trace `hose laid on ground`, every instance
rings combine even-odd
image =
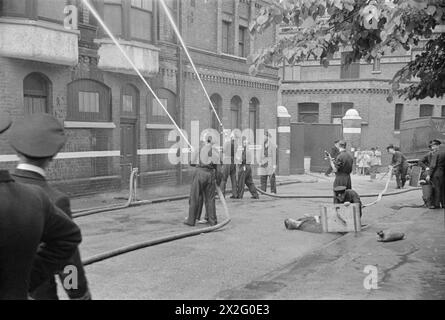
[[[134,182],[131,182],[135,179],[136,175],[132,173],[130,180],[130,185],[129,196],[128,201],[124,204],[106,206],[102,207],[83,209],[75,211],[72,216],[74,218],[78,218],[87,216],[99,213],[111,211],[124,209],[137,206],[155,204],[170,201],[175,201],[188,199],[190,195],[183,195],[168,197],[161,198],[149,200],[143,200],[133,201],[134,197]],[[293,181],[278,182],[276,186],[281,186],[299,183],[301,183],[300,179]],[[137,174],[137,169],[134,169],[136,172]],[[247,188],[244,190],[248,190]]]
[[[268,193],[257,187],[257,191],[262,194],[270,197],[282,199],[332,199],[334,195],[302,195],[280,194],[282,195]],[[383,196],[388,196],[397,195],[414,191],[422,189],[419,187],[409,189],[386,193],[391,177],[390,174],[387,182],[383,191],[377,194],[366,194],[360,195],[360,198],[364,198],[377,197],[378,201],[374,201],[373,203],[365,205],[367,206],[375,204],[381,200]]]
[[[218,194],[223,205],[225,216],[226,214],[225,220],[217,225],[191,231],[181,233],[141,242],[136,243],[123,247],[99,254],[88,258],[83,261],[83,265],[86,266],[95,263],[120,255],[136,250],[180,239],[214,231],[220,229],[226,225],[231,221],[226,201],[219,187],[216,187]]]
[[[133,200],[135,187],[135,179],[137,172],[138,174],[138,169],[134,168],[131,173],[130,177],[129,188],[129,196],[127,202],[123,204],[113,205],[101,207],[94,208],[84,209],[73,211],[72,217],[75,218],[85,216],[102,212],[123,209],[127,208],[132,204]]]

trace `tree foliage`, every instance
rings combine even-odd
[[[310,59],[317,59],[324,67],[329,67],[329,60],[343,47],[351,48],[345,58],[346,64],[363,59],[368,62],[383,56],[388,50],[392,52],[401,48],[408,50],[418,48],[423,39],[427,39],[426,50],[395,75],[392,81],[393,92],[408,98],[441,97],[444,93],[444,38],[442,34],[439,38],[433,36],[433,30],[436,26],[445,22],[445,1],[440,0],[274,0],[270,5],[262,7],[259,14],[250,26],[250,32],[254,35],[277,24],[293,27],[298,31],[280,37],[276,43],[249,57],[250,70],[253,75],[266,65],[279,64],[285,61],[291,65]],[[421,80],[401,89],[401,83],[408,82],[414,77],[418,77]]]

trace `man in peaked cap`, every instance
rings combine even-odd
[[[362,208],[361,210],[362,203],[360,198],[357,192],[351,189],[348,189],[344,186],[338,186],[334,188],[334,204],[345,204],[347,207],[348,205],[357,203],[360,204],[360,218],[362,215]]]
[[[387,147],[387,151],[391,154],[392,154],[392,159],[391,164],[389,167],[393,169],[394,175],[396,176],[397,188],[398,189],[402,189],[405,185],[406,181],[406,177],[408,169],[409,166],[405,156],[392,144]]]
[[[432,183],[434,197],[433,198],[433,204],[428,208],[433,209],[437,209],[444,206],[444,194],[445,190],[444,185],[445,163],[445,152],[440,150],[441,141],[435,139],[431,141],[431,155],[429,167],[426,171],[426,181]]]
[[[22,299],[28,299],[28,292],[32,291],[43,283],[66,264],[67,260],[72,256],[81,240],[81,234],[79,228],[54,205],[46,194],[40,187],[22,184],[18,182],[5,170],[0,170],[0,300],[7,299],[17,300]],[[11,120],[7,114],[0,112],[0,134],[7,130],[11,124]],[[38,246],[43,242],[44,246]]]
[[[59,208],[71,219],[72,214],[68,196],[56,189],[50,186],[46,180],[46,170],[50,163],[66,142],[66,137],[62,126],[57,119],[50,115],[41,113],[32,115],[22,120],[17,121],[11,128],[10,139],[10,144],[16,151],[20,161],[13,175],[16,180],[22,183],[36,185],[42,188],[57,207]],[[90,300],[91,298],[85,273],[80,257],[79,250],[76,251],[67,265],[74,266],[77,272],[77,287],[69,288],[64,288],[70,299],[79,300]],[[57,300],[57,285],[53,276],[47,282],[31,293],[32,298],[39,300]],[[64,283],[64,280],[69,274],[60,273],[61,282]]]
[[[271,133],[266,130],[264,133],[264,140],[263,147],[259,155],[259,163],[258,174],[260,177],[261,189],[266,193],[267,187],[267,181],[270,177],[270,184],[271,192],[277,194],[276,181],[276,167],[277,169],[276,160],[276,150],[277,148],[275,142],[271,141],[272,137]]]

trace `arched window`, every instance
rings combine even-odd
[[[258,129],[259,123],[259,106],[260,104],[258,99],[254,97],[250,100],[249,105],[249,127],[253,132],[255,136],[255,143],[256,141],[256,130]]]
[[[31,73],[25,78],[23,82],[24,102],[25,113],[29,114],[36,113],[47,113],[51,112],[49,102],[51,101],[50,96],[50,82],[47,77],[39,73]]]
[[[148,123],[153,124],[171,124],[171,121],[165,111],[153,95],[149,94],[147,103],[148,107]],[[161,88],[156,90],[156,94],[160,100],[162,104],[167,110],[172,117],[176,122],[176,95],[171,91],[167,89]]]
[[[242,101],[240,97],[239,96],[235,96],[231,99],[230,118],[231,124],[231,128],[232,130],[236,129],[240,129],[241,131],[241,115]]]
[[[210,99],[211,99],[213,105],[221,121],[222,121],[222,100],[221,96],[217,94],[213,94]],[[217,118],[211,106],[209,106],[210,110],[210,127],[214,129],[219,131],[221,127]]]
[[[79,79],[81,80],[76,80],[68,84],[68,101],[67,120],[92,122],[96,121],[101,122],[111,122],[111,89],[103,83],[88,79]]]
[[[121,101],[121,117],[134,118],[136,118],[138,114],[139,106],[139,93],[138,89],[134,86],[130,84],[125,85],[122,90]]]

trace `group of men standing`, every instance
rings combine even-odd
[[[190,226],[194,226],[196,222],[201,223],[217,224],[215,203],[216,193],[216,186],[219,185],[223,195],[225,198],[227,182],[230,176],[232,189],[230,198],[235,199],[242,199],[244,195],[245,185],[251,194],[253,199],[259,199],[259,194],[253,181],[252,164],[255,157],[254,147],[244,135],[240,140],[240,134],[235,130],[228,138],[223,145],[221,154],[214,144],[214,139],[210,133],[204,133],[204,138],[205,144],[192,155],[191,164],[196,167],[192,179],[189,203],[189,214],[184,223]],[[266,192],[267,184],[267,180],[270,178],[271,192],[276,194],[276,179],[275,175],[276,167],[276,146],[271,140],[271,134],[266,131],[264,136],[264,140],[259,153],[259,164],[258,173],[261,178],[261,189]],[[201,220],[203,205],[205,203],[206,214],[206,218]]]
[[[67,196],[49,185],[46,179],[47,167],[66,142],[66,138],[63,127],[57,119],[47,114],[34,114],[12,124],[11,118],[6,113],[0,113],[0,135],[9,129],[9,142],[19,158],[19,163],[15,171],[11,174],[6,170],[0,170],[0,299],[28,299],[47,300],[58,299],[55,274],[59,275],[63,285],[65,279],[70,276],[69,286],[63,286],[70,299],[89,300],[91,296],[78,249],[81,239],[80,229],[71,219],[70,201]],[[64,272],[66,266],[70,266],[70,274]]]

